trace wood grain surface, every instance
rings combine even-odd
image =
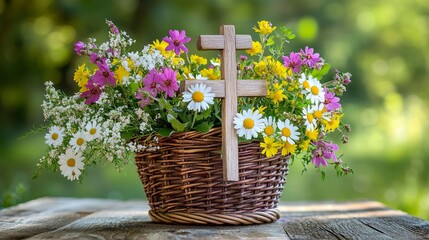
[[[0,211],[0,239],[300,239],[429,239],[429,222],[409,215],[401,211],[390,209],[380,203],[372,201],[340,202],[283,202],[278,209],[282,212],[282,218],[275,223],[249,226],[198,226],[158,224],[150,222],[147,212],[149,208],[146,201],[127,201],[96,199],[51,198],[42,198]]]

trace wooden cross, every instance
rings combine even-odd
[[[197,46],[199,50],[221,50],[221,80],[187,80],[182,82],[181,89],[186,91],[192,84],[202,83],[211,88],[216,98],[224,98],[222,105],[222,148],[223,170],[223,177],[225,181],[239,181],[238,158],[238,137],[234,128],[233,120],[237,112],[237,96],[266,96],[267,92],[266,81],[262,80],[245,80],[237,81],[237,73],[236,50],[252,49],[252,40],[250,35],[235,35],[235,27],[232,25],[225,25],[220,27],[220,35],[199,35]]]

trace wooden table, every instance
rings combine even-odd
[[[125,201],[98,199],[49,198],[42,198],[0,211],[0,239],[20,239],[24,238],[37,239],[180,239],[353,239],[416,239],[429,238],[429,222],[409,215],[401,211],[389,209],[380,203],[372,201],[338,202],[283,202],[279,208],[282,213],[282,218],[276,222],[271,224],[244,226],[197,226],[160,224],[152,223],[147,215],[148,205],[146,201]]]

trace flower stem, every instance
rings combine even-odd
[[[198,113],[199,112],[195,111],[192,122],[190,129],[191,129],[194,127],[195,121]]]

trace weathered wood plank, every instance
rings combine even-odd
[[[197,46],[198,50],[219,50],[224,49],[225,46],[224,41],[224,36],[220,35],[200,35],[198,38],[197,42]],[[252,48],[252,40],[250,35],[236,35],[235,37],[235,41],[236,49],[239,50],[243,50]]]
[[[265,80],[237,80],[237,96],[267,96],[267,85]],[[211,92],[215,94],[215,97],[220,98],[225,98],[225,89],[224,91],[225,81],[223,80],[191,80],[189,81],[185,81],[180,83],[181,92],[188,91],[189,86],[196,84],[204,84],[208,87],[212,88]]]
[[[150,222],[147,213],[149,209],[146,201],[126,201],[95,199],[50,198],[42,198],[0,211],[0,239],[104,239],[418,239],[429,238],[429,222],[409,215],[403,212],[390,209],[379,203],[371,201],[345,202],[299,203],[282,203],[279,208],[282,213],[282,219],[272,224],[268,224],[248,226],[195,226],[158,224]]]

